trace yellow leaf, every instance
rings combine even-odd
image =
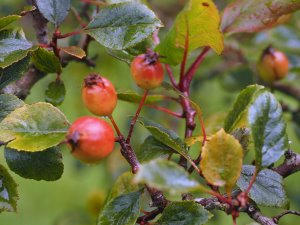
[[[236,183],[240,175],[242,169],[243,157],[243,151],[242,147],[238,141],[231,135],[226,133],[222,128],[215,134],[211,136],[210,141],[206,142],[202,150],[200,167],[205,178],[210,184],[217,186],[225,186],[227,194],[231,195],[230,194],[233,187]]]

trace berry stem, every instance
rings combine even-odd
[[[92,5],[101,6],[105,6],[108,4],[104,2],[101,2],[93,0],[79,0],[82,2],[87,3]]]
[[[189,48],[189,28],[187,18],[185,18],[186,25],[186,29],[185,44],[183,57],[180,70],[180,82],[182,82],[184,76],[186,63],[187,61],[188,52]]]
[[[173,86],[173,87],[177,88],[177,85],[172,71],[170,65],[166,64],[165,63],[165,67],[171,83]]]
[[[79,30],[75,31],[68,33],[61,35],[63,34],[59,34],[55,37],[58,39],[62,39],[72,36],[79,34],[80,34],[84,31],[82,30]]]
[[[116,132],[119,137],[123,136],[121,132],[120,131],[120,130],[112,116],[113,115],[110,115],[108,116]]]
[[[246,190],[245,193],[246,196],[248,196],[248,194],[250,191],[250,190],[252,187],[255,181],[258,174],[258,171],[256,167],[253,175],[250,181],[249,185]]]
[[[141,100],[135,115],[132,120],[130,126],[129,132],[126,140],[126,143],[130,143],[131,138],[133,131],[135,125],[140,113],[142,108],[144,104],[146,99],[149,92],[149,90],[145,90],[144,94]]]
[[[172,116],[179,118],[183,118],[183,115],[179,113],[175,112],[172,111],[166,108],[160,106],[148,104],[145,105],[145,106],[161,111],[166,113]]]

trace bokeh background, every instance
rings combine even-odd
[[[62,146],[63,160],[65,167],[63,176],[60,180],[53,182],[35,181],[22,178],[12,172],[11,174],[19,186],[18,213],[1,213],[0,218],[0,225],[90,225],[95,224],[97,214],[104,202],[106,196],[117,177],[129,168],[119,152],[119,146],[116,145],[114,151],[106,160],[95,166],[84,165],[72,157],[68,149]],[[222,122],[226,113],[230,108],[239,91],[249,84],[259,82],[255,70],[255,64],[264,48],[270,44],[279,49],[286,52],[290,60],[290,74],[282,81],[300,87],[300,21],[298,20],[300,13],[294,13],[286,23],[271,30],[254,34],[241,34],[230,37],[225,37],[225,42],[228,47],[223,56],[217,56],[211,52],[199,69],[193,83],[190,97],[201,106],[208,130],[213,131],[222,126]],[[70,122],[83,115],[90,115],[81,102],[80,91],[83,79],[89,72],[97,72],[110,79],[118,91],[133,90],[142,93],[132,81],[128,65],[108,55],[105,49],[93,41],[89,49],[91,57],[96,57],[96,68],[90,68],[81,63],[71,62],[63,71],[62,78],[66,85],[67,93],[64,103],[59,107],[65,114]],[[162,29],[161,36],[172,23],[173,19],[184,4],[185,0],[149,0],[150,6],[164,22],[166,28]],[[184,131],[183,121],[175,120],[162,113],[146,107],[142,112],[143,116],[148,117],[176,131],[182,136]],[[285,179],[285,185],[290,201],[291,209],[300,210],[300,174],[299,173]],[[119,101],[114,116],[123,133],[128,132],[129,115],[133,115],[137,106],[133,104]],[[48,83],[55,79],[55,74],[50,74],[37,83],[26,100],[27,104],[45,100],[44,93]],[[291,148],[300,153],[300,125],[293,122],[289,113],[285,113],[287,124]],[[16,12],[20,12],[26,2],[22,0],[0,0],[0,17]],[[35,38],[30,17],[26,16],[19,24],[23,28],[28,39],[35,42]],[[137,149],[149,133],[137,125],[134,133],[133,146]],[[222,212],[214,211],[215,217],[207,224],[232,224],[231,217]],[[70,13],[62,27],[62,33],[76,29],[78,25],[73,15]],[[299,102],[287,96],[275,91],[275,95],[282,101],[289,104],[291,108],[299,107]],[[292,225],[298,224],[296,216],[286,216],[279,223],[283,225]],[[271,209],[266,207],[261,209],[265,214],[271,216],[281,212],[281,209]],[[245,215],[241,214],[237,224],[251,224],[251,220]],[[221,10],[229,1],[216,0],[215,2]],[[176,111],[181,110],[170,102],[161,104]],[[0,163],[7,167],[3,154],[3,149],[0,149]],[[198,146],[191,150],[192,155],[197,155]],[[81,6],[80,1],[72,0],[74,6]],[[60,45],[67,45],[69,40],[61,40]],[[190,61],[197,55],[197,51],[190,56]],[[246,160],[251,163],[251,152]],[[179,68],[173,68],[177,77]],[[199,125],[195,133],[200,133]],[[50,32],[54,28],[49,26]]]

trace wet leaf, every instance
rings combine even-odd
[[[7,147],[19,150],[29,151],[30,152],[41,151],[51,147],[55,146],[64,140],[69,125],[64,115],[61,111],[50,104],[41,102],[30,105],[25,105],[22,107],[18,108],[1,121],[0,126],[0,141],[7,143],[8,141]]]
[[[37,180],[54,181],[59,179],[62,175],[64,168],[62,161],[62,155],[58,147],[54,147],[40,152],[31,152],[19,151],[9,148],[5,148],[5,158],[8,165],[11,170],[20,176],[24,178]]]
[[[275,96],[270,93],[266,91],[260,93],[251,104],[249,107],[248,118],[249,123],[254,142],[256,156],[255,158],[256,166],[260,169],[263,167],[267,167],[278,160],[284,153],[288,148],[288,141],[286,131],[286,124],[283,118],[283,114],[282,109],[279,102],[276,100]]]
[[[123,3],[110,5],[105,7],[101,8],[100,12],[95,17],[89,24],[86,29],[87,33],[93,37],[98,42],[102,45],[108,48],[118,50],[127,49],[141,42],[151,35],[156,29],[162,26],[161,22],[149,8],[142,4],[131,2],[125,2]]]
[[[164,210],[161,217],[159,219],[156,224],[161,225],[172,225],[176,224],[185,225],[198,225],[205,224],[212,216],[213,215],[202,206],[192,201],[184,201],[182,202],[171,202]]]
[[[288,208],[289,202],[285,190],[284,191],[283,179],[280,175],[272,170],[264,169],[259,172],[253,185],[249,193],[250,198],[258,204],[263,206],[274,207],[284,208]],[[248,188],[249,184],[255,170],[255,166],[248,165],[244,165],[243,170],[237,184],[244,192]]]
[[[56,80],[50,83],[49,84],[45,92],[45,100],[55,106],[61,105],[65,99],[66,91],[64,83],[62,80]]]
[[[17,185],[11,176],[8,172],[7,169],[0,164],[0,212],[6,211],[9,212],[16,212],[17,210],[17,202],[18,198]]]

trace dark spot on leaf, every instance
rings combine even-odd
[[[206,7],[209,7],[209,4],[205,2],[203,2],[202,5]]]

